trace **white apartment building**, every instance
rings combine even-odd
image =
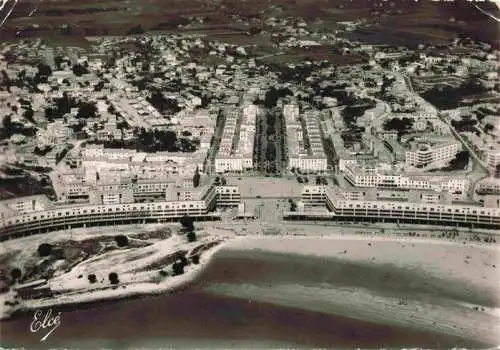
[[[255,136],[255,128],[257,112],[257,107],[252,104],[247,104],[240,108],[230,108],[225,111],[226,120],[217,156],[215,158],[215,170],[217,173],[232,172],[241,172],[253,168],[253,152]]]
[[[325,205],[329,211],[285,212],[284,217],[288,220],[321,220],[385,222],[441,225],[453,227],[461,226],[472,227],[482,227],[497,230],[500,226],[500,209],[493,207],[486,207],[471,205],[452,204],[446,201],[442,194],[436,193],[423,192],[420,196],[410,200],[409,195],[405,195],[398,191],[400,198],[383,196],[378,193],[368,193],[357,191],[356,196],[352,195],[352,191],[346,191],[336,186],[317,186],[317,189],[307,185],[302,192],[303,202],[310,206],[318,206]]]
[[[326,171],[328,166],[326,156],[323,149],[322,141],[318,118],[314,111],[306,111],[300,119],[298,106],[294,104],[287,104],[283,106],[283,114],[286,126],[286,139],[288,151],[288,168],[309,172],[317,172]],[[309,143],[307,148],[305,142]]]
[[[491,148],[484,150],[483,157],[484,162],[489,169],[494,171],[496,168],[500,163],[500,148],[495,148],[491,147]]]
[[[450,142],[452,143],[434,144],[434,145],[427,143],[417,143],[412,145],[411,150],[405,152],[405,162],[407,166],[410,166],[420,168],[432,165],[444,164],[452,160],[461,149],[460,143],[456,142]]]
[[[467,177],[447,176],[420,176],[399,174],[376,167],[363,167],[356,163],[344,165],[344,177],[354,186],[359,187],[372,188],[376,187],[385,188],[393,188],[425,190],[455,192],[465,193],[469,187],[469,181]]]
[[[130,191],[119,191],[112,193],[98,193],[95,204],[61,205],[55,205],[42,195],[20,198],[14,200],[0,201],[0,240],[21,237],[26,234],[36,233],[96,225],[139,223],[149,222],[154,223],[172,221],[187,215],[199,220],[220,220],[220,214],[212,212],[216,206],[237,206],[240,201],[240,195],[239,188],[232,186],[217,186],[211,185],[192,189],[170,190],[165,200],[145,203],[130,203],[125,197],[130,195]]]

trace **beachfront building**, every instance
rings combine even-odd
[[[105,197],[99,197],[98,203],[86,204],[58,205],[50,201],[43,195],[0,201],[0,240],[21,237],[25,235],[82,227],[120,224],[143,223],[154,223],[175,221],[186,215],[192,217],[196,220],[219,220],[221,215],[213,211],[218,206],[237,206],[241,197],[239,189],[233,186],[221,186],[210,185],[192,189],[174,189],[162,200],[144,203],[130,202],[121,202],[119,195],[124,195],[124,191],[116,193],[108,192]]]
[[[491,229],[500,229],[500,208],[494,207],[485,207],[478,203],[466,203],[456,202],[446,193],[438,193],[430,191],[405,191],[375,190],[367,189],[362,191],[343,189],[337,186],[319,186],[315,189],[311,186],[305,186],[302,193],[302,200],[310,206],[326,206],[329,212],[314,210],[308,210],[300,212],[285,212],[283,217],[287,220],[322,220],[384,222],[423,224],[451,226],[481,227]],[[317,194],[312,197],[311,192]]]
[[[389,222],[436,225],[476,227],[495,229],[500,229],[500,209],[496,207],[484,207],[477,203],[456,203],[445,193],[438,193],[430,191],[414,191],[366,190],[362,191],[343,189],[337,186],[316,186],[321,188],[312,189],[314,186],[305,186],[302,193],[302,200],[310,206],[326,206],[329,212],[310,210],[299,212],[285,212],[283,217],[287,220],[326,220],[349,221]],[[310,196],[312,191],[318,194],[314,197]]]
[[[380,165],[362,166],[357,163],[345,164],[343,173],[346,180],[352,185],[356,187],[379,188],[421,189],[437,191],[446,191],[456,193],[465,193],[469,187],[469,179],[465,176],[428,175],[421,175],[402,174],[389,168]]]
[[[327,158],[323,148],[321,135],[318,117],[314,111],[307,111],[300,117],[298,105],[292,104],[288,104],[283,106],[283,112],[286,128],[286,138],[288,153],[288,169],[295,169],[307,172],[319,172],[326,171],[328,166],[327,162]]]

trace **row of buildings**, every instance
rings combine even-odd
[[[231,107],[224,110],[224,115],[225,119],[223,131],[217,154],[215,158],[215,169],[216,173],[233,172],[240,172],[253,168],[253,151],[255,139],[255,131],[257,112],[257,107],[253,104],[246,104],[242,107]]]
[[[120,224],[150,222],[165,222],[179,219],[187,214],[197,220],[219,220],[221,215],[213,211],[216,207],[237,206],[241,200],[241,196],[238,186],[215,186],[214,184],[190,189],[178,189],[166,193],[170,194],[164,199],[145,203],[136,202],[132,200],[121,202],[114,201],[96,204],[87,203],[79,204],[59,204],[52,202],[42,195],[17,198],[0,202],[0,239],[16,238],[28,234],[45,232],[64,229],[111,224]]]
[[[367,165],[361,165],[356,162],[345,165],[343,174],[350,184],[356,187],[369,188],[383,188],[418,189],[432,190],[437,192],[464,193],[469,189],[469,179],[465,176],[454,176],[423,174],[409,174],[401,173],[391,167],[381,165],[383,164],[369,166]]]
[[[327,158],[323,148],[322,140],[318,116],[313,110],[304,111],[300,116],[299,106],[295,104],[285,104],[283,107],[283,115],[286,127],[286,140],[288,152],[288,169],[299,169],[306,172],[319,172],[326,171],[328,166]]]
[[[218,186],[212,184],[193,189],[176,190],[164,199],[142,203],[135,202],[65,205],[51,202],[43,195],[11,199],[0,202],[0,239],[4,240],[31,234],[78,227],[119,224],[175,221],[187,214],[197,220],[220,220],[220,214],[214,209],[226,206],[239,207],[241,203],[241,195],[238,186]],[[283,212],[284,220],[330,220],[388,222],[477,227],[496,229],[500,229],[500,208],[485,207],[473,202],[457,202],[446,192],[440,193],[433,191],[404,191],[392,189],[343,189],[337,186],[308,186],[304,187],[301,195],[303,204],[298,206],[299,211]]]
[[[284,218],[291,220],[329,220],[387,222],[440,225],[447,226],[457,226],[478,227],[494,229],[500,229],[500,208],[485,207],[475,202],[457,202],[447,193],[440,193],[433,191],[407,191],[384,189],[345,189],[335,186],[305,186],[302,192],[303,211],[284,212]]]

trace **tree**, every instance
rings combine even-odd
[[[200,260],[200,256],[198,255],[194,255],[191,257],[191,261],[194,263],[192,264],[199,264]]]
[[[45,257],[50,255],[52,251],[52,245],[48,243],[42,243],[38,248],[38,253],[40,257]]]
[[[494,128],[494,126],[492,124],[488,123],[484,126],[484,130],[487,134],[490,130],[491,132]]]
[[[20,279],[22,275],[22,271],[18,268],[16,267],[11,270],[11,277],[13,281],[16,281]]]
[[[200,177],[201,177],[199,173],[198,167],[197,166],[195,173],[193,177],[193,185],[195,188],[199,186],[200,181]]]
[[[180,222],[183,228],[187,231],[192,231],[194,230],[194,226],[193,222],[194,222],[193,218],[190,217],[186,215],[180,219]]]
[[[97,279],[95,274],[90,274],[89,276],[88,274],[88,279],[91,284],[93,284],[97,282]]]
[[[85,74],[87,74],[89,73],[88,69],[83,66],[84,65],[79,64],[75,64],[74,66],[73,64],[72,70],[75,75],[79,77]]]
[[[27,119],[29,121],[33,123],[34,123],[34,118],[33,120],[34,112],[30,106],[28,109],[27,108],[23,114],[23,117]]]
[[[37,67],[39,76],[43,76],[47,77],[51,75],[52,74],[52,70],[50,66],[46,65],[47,64],[40,63]]]
[[[118,235],[114,237],[116,242],[119,248],[120,247],[128,246],[129,243],[128,238],[127,236],[123,235]]]
[[[117,284],[119,283],[118,274],[114,272],[111,272],[108,277],[111,284]]]
[[[187,238],[189,242],[195,242],[197,239],[196,233],[194,231],[190,231],[189,233],[188,231]]]
[[[177,261],[173,264],[172,269],[173,267],[173,272],[174,276],[183,274],[184,272],[184,265],[181,261]]]
[[[81,102],[79,105],[79,109],[76,117],[79,118],[95,118],[97,113],[97,108],[95,104],[93,103],[85,102]]]

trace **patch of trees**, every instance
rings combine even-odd
[[[355,104],[356,100],[355,96],[351,93],[345,90],[349,86],[345,83],[343,84],[333,85],[329,85],[320,90],[319,85],[316,89],[318,94],[323,97],[335,97],[338,101],[339,105],[344,105]]]
[[[79,77],[86,74],[89,74],[89,70],[84,66],[80,64],[74,64],[72,68],[73,74]]]
[[[453,87],[446,85],[437,85],[422,94],[423,97],[439,109],[451,109],[460,106],[462,99],[471,95],[481,94],[489,90],[481,84],[481,83],[472,79],[468,79],[458,87]]]
[[[40,257],[45,257],[49,256],[52,252],[52,245],[48,243],[43,243],[39,245],[38,250],[37,250]]]
[[[72,108],[77,107],[77,103],[75,99],[71,97],[65,92],[61,98],[54,99],[54,107],[49,107],[45,109],[45,116],[49,121],[53,121],[54,119],[58,119],[62,118],[65,114],[70,112]]]
[[[194,221],[192,217],[185,215],[180,220],[180,222],[182,226],[185,231],[193,231],[194,229]]]
[[[384,122],[383,127],[386,130],[396,130],[400,134],[404,133],[411,129],[413,125],[413,120],[409,118],[404,117],[402,118],[393,118],[388,120]]]
[[[19,280],[22,276],[22,272],[21,269],[17,268],[13,268],[10,273],[11,277],[14,282]]]
[[[0,139],[10,138],[9,137],[15,134],[20,134],[26,136],[34,136],[36,133],[36,129],[31,127],[25,128],[23,124],[15,122],[12,122],[12,117],[10,114],[4,116],[2,120],[2,129],[0,135]]]
[[[47,64],[39,63],[37,67],[37,72],[35,75],[34,80],[34,84],[45,83],[48,81],[48,77],[52,74],[52,70],[50,66],[46,65]]]
[[[92,284],[96,283],[97,281],[96,275],[94,274],[89,274],[88,277],[89,282]]]
[[[95,104],[95,103],[90,102],[82,101],[78,103],[78,112],[76,116],[77,118],[81,118],[85,119],[90,118],[96,118],[98,109],[97,108]]]
[[[156,90],[152,92],[151,97],[147,97],[147,101],[154,107],[159,111],[163,113],[169,113],[174,114],[178,113],[181,109],[178,105],[178,103],[176,99],[169,98],[165,98],[162,92]]]
[[[119,248],[120,247],[124,247],[129,245],[129,241],[127,236],[123,235],[118,235],[114,237],[114,238]]]
[[[467,131],[470,132],[474,132],[476,131],[475,126],[477,124],[477,120],[471,118],[473,117],[469,116],[465,116],[461,118],[463,119],[457,120],[452,120],[451,123],[454,128],[459,132],[463,132]]]
[[[367,110],[374,107],[374,105],[372,104],[367,104],[363,105],[355,105],[357,106],[351,105],[346,107],[341,111],[341,115],[345,124],[350,127],[354,126],[356,122],[356,119],[362,116],[366,110]]]
[[[462,151],[461,151],[456,154],[455,158],[450,161],[449,166],[442,170],[454,171],[452,170],[462,170],[466,169],[466,168],[469,163],[470,153],[466,150]]]
[[[276,89],[275,87],[271,87],[266,93],[264,101],[264,106],[267,108],[272,108],[276,106],[278,100],[286,96],[293,96],[293,92],[290,89],[286,88],[282,88]]]
[[[138,137],[138,142],[147,152],[162,151],[175,152],[179,151],[178,143],[177,138],[177,134],[175,131],[167,130],[161,130],[155,129],[152,131],[141,128]]]

